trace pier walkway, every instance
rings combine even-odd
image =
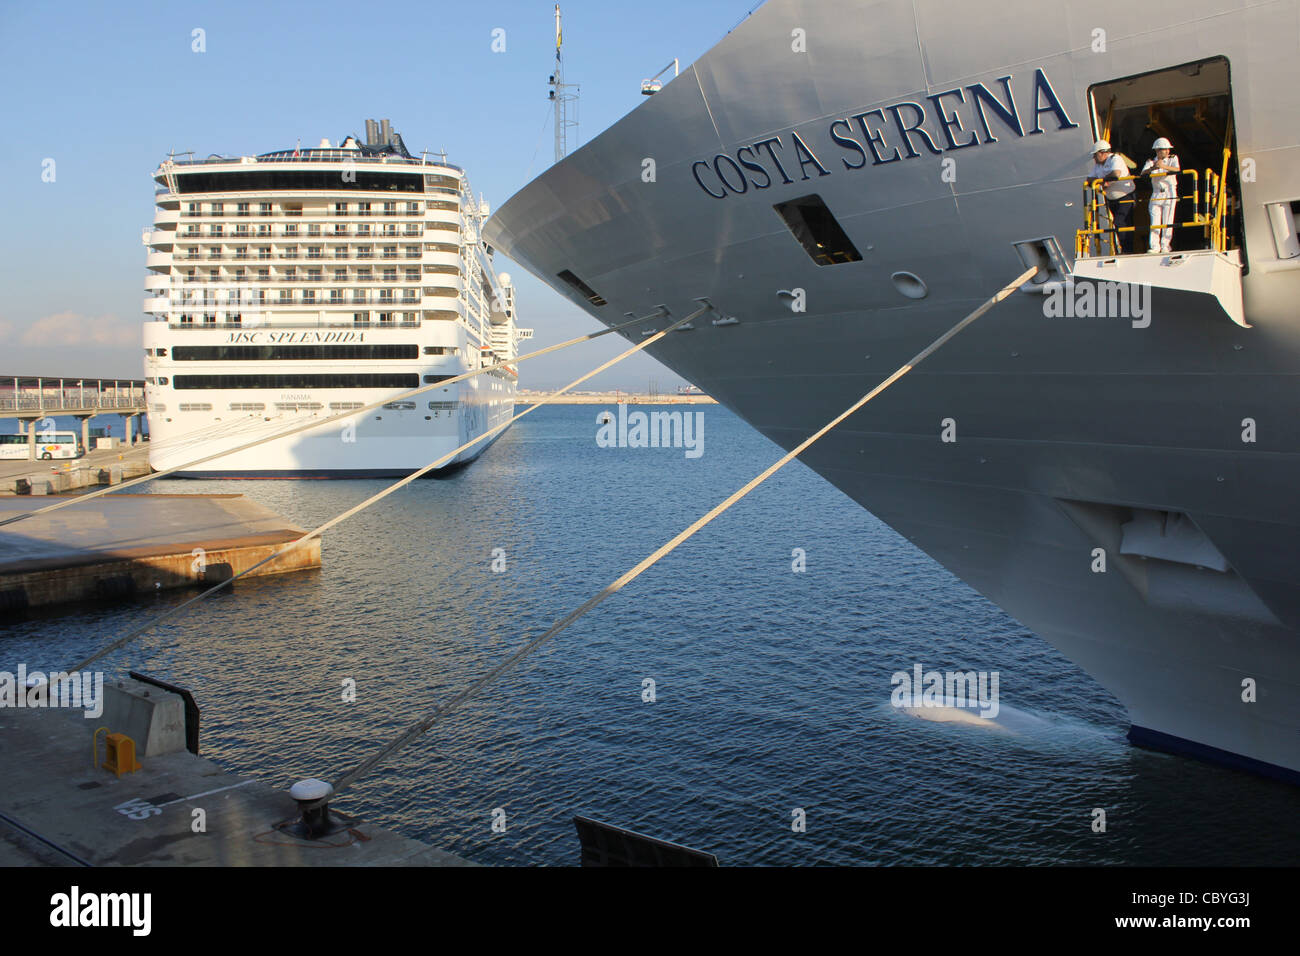
[[[130,446],[139,430],[134,428],[136,418],[147,411],[144,380],[136,380],[30,376],[0,376],[0,418],[15,418],[24,426],[28,438],[29,460],[37,460],[36,447],[38,430],[53,430],[52,422],[42,426],[42,421],[60,416],[76,417],[81,420],[82,444],[90,451],[89,420],[97,415],[118,414],[125,419],[126,443]]]

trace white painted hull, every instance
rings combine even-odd
[[[382,409],[325,425],[179,471],[176,477],[239,478],[401,477],[446,456],[510,418],[514,412],[514,399],[503,397],[474,412],[463,410],[437,412],[438,418],[431,422],[426,417],[434,413],[417,406],[414,411]],[[199,460],[249,441],[253,430],[217,440],[186,442],[182,447],[167,449],[164,445],[151,452],[150,465],[157,470]],[[452,456],[434,471],[450,470],[475,460],[501,433]],[[297,417],[277,419],[279,426],[292,425],[306,419]],[[164,428],[154,439],[165,441],[170,432]],[[365,395],[356,395],[357,400],[366,401]]]
[[[373,403],[400,393],[400,389],[353,388],[281,389],[175,389],[177,375],[252,372],[261,374],[326,373],[339,369],[342,363],[313,365],[281,363],[205,365],[154,360],[153,371],[170,372],[167,385],[148,384],[151,466],[158,471],[197,462],[176,473],[178,477],[231,478],[305,478],[394,477],[406,475],[451,453],[458,452],[434,471],[453,469],[474,460],[501,434],[456,451],[509,419],[514,414],[515,379],[502,373],[487,373],[395,403],[398,407],[381,407],[228,454],[220,453],[303,423],[340,414],[331,405]],[[166,348],[174,356],[176,345],[203,345],[229,338],[230,331],[175,331],[158,322],[145,325],[146,348]],[[455,376],[466,370],[457,355],[439,358],[434,365],[383,361],[367,363],[363,370],[407,375],[419,383],[426,375]],[[383,330],[365,333],[372,339],[406,342],[442,341],[452,329],[438,329],[432,340],[428,331]],[[248,405],[261,407],[255,412],[244,410]]]

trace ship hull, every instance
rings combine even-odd
[[[664,90],[506,203],[487,226],[486,238],[609,326],[665,305],[678,317],[709,301],[716,312],[649,350],[787,450],[838,414],[1025,268],[1016,244],[1052,236],[1070,259],[1093,138],[1090,87],[1219,54],[1230,62],[1240,156],[1269,155],[1256,180],[1242,183],[1247,270],[1238,291],[1248,329],[1220,295],[1152,286],[1143,315],[1054,315],[1039,292],[1017,293],[804,454],[803,461],[1086,670],[1128,707],[1135,742],[1300,780],[1300,504],[1300,430],[1291,409],[1300,363],[1300,272],[1275,254],[1261,202],[1300,191],[1295,120],[1272,100],[1299,80],[1295,60],[1272,48],[1294,34],[1298,5],[1201,4],[1196,18],[1155,16],[1138,36],[1112,35],[1103,56],[1086,26],[1042,4],[802,4],[772,0]],[[861,260],[819,266],[774,211],[774,205],[816,193],[860,252]],[[1021,130],[974,112],[975,86],[1014,98]],[[1186,526],[1189,544],[1164,551],[1143,541],[1144,527],[1162,521]],[[1014,663],[973,647],[969,667],[1002,670],[1003,694],[1014,693]],[[1123,4],[1090,11],[1089,24],[1131,20]],[[855,118],[873,111],[882,138],[870,144]],[[935,151],[903,128],[920,114]],[[644,158],[655,159],[653,181],[642,176]]]
[[[464,443],[457,439],[430,440],[428,436],[414,434],[395,440],[400,450],[389,455],[372,448],[375,461],[390,463],[357,468],[355,462],[372,456],[330,455],[329,451],[337,440],[337,425],[328,439],[317,439],[326,443],[318,450],[312,450],[311,439],[294,449],[281,451],[270,449],[257,456],[255,465],[242,466],[235,460],[228,467],[214,468],[206,466],[178,471],[168,477],[217,480],[334,479],[390,479],[403,478],[448,454]],[[427,472],[424,477],[447,477],[476,461],[503,433],[498,433],[479,442],[447,463]],[[293,462],[292,467],[276,468],[263,467],[267,462],[277,460]],[[161,471],[170,458],[159,455],[152,467]],[[199,455],[219,453],[219,446],[196,449]],[[505,419],[511,417],[514,405],[503,406]],[[315,465],[303,465],[314,460]]]
[[[239,452],[222,455],[223,450],[251,442],[262,435],[310,420],[303,414],[250,419],[243,428],[239,419],[213,420],[205,427],[195,420],[208,412],[182,417],[180,422],[158,424],[152,417],[150,465],[158,471],[217,455],[221,457],[173,472],[173,477],[212,479],[301,478],[400,478],[450,455],[447,461],[428,474],[435,475],[466,466],[483,454],[503,431],[463,448],[514,416],[514,397],[503,394],[472,408],[428,409],[417,395],[414,409],[377,409],[362,415],[348,417],[283,438],[274,439]],[[381,396],[346,396],[357,402],[377,401]],[[215,433],[223,437],[191,437],[195,431]]]
[[[199,463],[172,473],[181,478],[400,478],[451,454],[432,474],[465,466],[482,454],[503,431],[470,444],[513,417],[516,387],[514,374],[499,369],[350,416],[346,410],[393,398],[401,392],[371,388],[318,388],[268,389],[176,388],[188,375],[217,376],[244,373],[273,376],[327,375],[350,368],[342,363],[311,365],[305,363],[205,364],[169,360],[179,346],[221,343],[233,336],[260,333],[170,329],[161,322],[145,326],[145,347],[168,355],[168,360],[155,360],[151,371],[168,373],[149,385],[150,466],[159,471]],[[361,333],[381,342],[432,343],[455,352],[434,364],[372,363],[365,370],[406,377],[412,384],[463,375],[463,330],[436,326],[432,329],[384,330]],[[278,432],[329,417],[330,422],[280,438],[272,437]],[[232,450],[253,442],[260,442],[239,452]]]

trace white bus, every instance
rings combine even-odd
[[[38,431],[36,435],[36,457],[43,460],[80,458],[86,453],[79,435],[74,432],[48,432]],[[29,456],[28,436],[21,434],[2,434],[0,438],[0,460],[26,460]]]

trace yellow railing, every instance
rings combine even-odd
[[[1185,221],[1144,228],[1140,231],[1148,232],[1150,228],[1171,229],[1178,227],[1203,228],[1210,250],[1227,251],[1228,233],[1226,227],[1227,197],[1222,185],[1226,180],[1230,151],[1225,149],[1222,175],[1206,168],[1203,181],[1200,173],[1194,169],[1182,170],[1180,176],[1191,178],[1192,192],[1176,197],[1175,203],[1191,202],[1191,218]],[[1138,180],[1142,176],[1128,176],[1108,181],[1097,179],[1084,180],[1083,189],[1084,225],[1076,233],[1076,258],[1121,254],[1118,248],[1118,233],[1138,233],[1137,226],[1115,227],[1111,221],[1103,191],[1108,183]],[[1134,193],[1118,202],[1135,205]]]

